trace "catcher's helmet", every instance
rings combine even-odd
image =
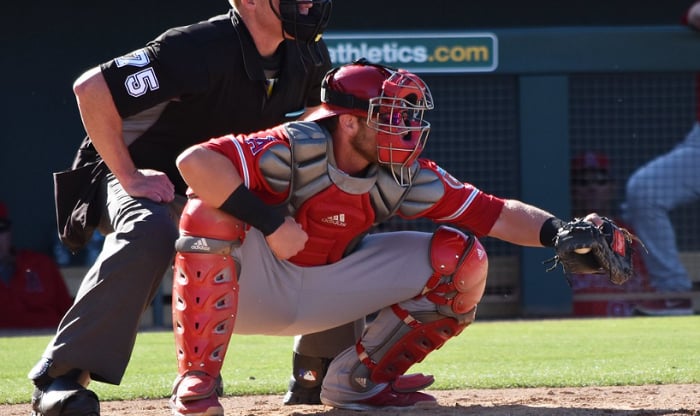
[[[351,114],[366,118],[367,125],[377,131],[378,162],[390,166],[396,180],[402,187],[410,184],[411,176],[409,172],[410,166],[422,152],[430,130],[430,123],[424,120],[424,111],[434,108],[431,92],[423,80],[416,75],[407,71],[370,63],[363,59],[333,69],[324,76],[321,94],[322,106],[305,119],[311,121],[342,114]]]

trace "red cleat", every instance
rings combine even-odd
[[[396,408],[429,408],[437,406],[437,402],[435,398],[428,394],[420,392],[398,392],[393,389],[390,383],[384,389],[374,396],[369,398],[354,402],[347,402],[343,403],[331,401],[322,397],[323,404],[338,408],[352,410],[361,411]]]
[[[170,405],[173,416],[224,416],[224,411],[223,407],[219,401],[217,392],[221,385],[220,380],[203,373],[192,372],[177,380],[175,385],[174,392],[170,400]]]
[[[214,394],[207,398],[184,402],[178,399],[177,396],[173,395],[170,400],[170,406],[173,416],[224,416],[224,411],[223,407],[219,401],[217,395]]]

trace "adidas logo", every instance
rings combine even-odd
[[[365,388],[369,385],[368,380],[366,377],[355,377],[354,380],[358,385],[364,388]]]
[[[343,213],[339,213],[341,214],[332,215],[321,219],[321,223],[322,222],[342,227],[346,227],[347,225],[345,221],[345,214]]]
[[[190,248],[191,250],[204,251],[211,251],[211,249],[204,238],[201,238],[194,242]]]

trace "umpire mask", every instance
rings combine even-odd
[[[310,54],[310,57],[315,66],[320,66],[323,62],[323,56],[318,45],[323,33],[329,22],[332,9],[332,0],[279,0],[279,13],[277,16],[281,21],[284,32],[291,36],[297,41],[299,45],[306,45]],[[271,0],[268,0],[273,11],[277,14]],[[305,13],[301,13],[303,9]]]

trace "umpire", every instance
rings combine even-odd
[[[179,213],[184,203],[186,187],[175,167],[175,156],[193,144],[231,132],[251,132],[295,119],[320,104],[321,79],[330,66],[328,51],[320,36],[330,19],[331,0],[268,0],[252,1],[232,0],[229,12],[192,25],[169,29],[144,47],[90,69],[78,78],[73,86],[86,134],[70,170],[55,174],[57,219],[62,240],[72,250],[80,249],[96,227],[106,236],[102,253],[84,277],[75,300],[40,359],[28,375],[36,387],[32,399],[33,415],[100,415],[97,394],[87,389],[90,379],[119,385],[131,355],[142,314],[151,302],[173,257]]]

